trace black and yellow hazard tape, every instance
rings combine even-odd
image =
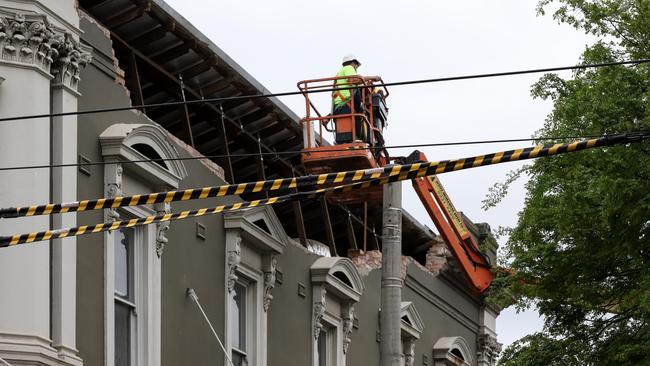
[[[72,202],[7,208],[0,209],[0,218],[12,218],[28,216],[48,215],[60,213],[77,212],[133,206],[211,198],[252,193],[276,191],[280,192],[295,189],[301,190],[312,189],[320,185],[342,184],[380,178],[384,176],[400,174],[400,172],[409,170],[410,165],[397,165],[390,167],[322,174],[245,183],[197,188],[173,191],[159,192],[148,194],[77,201]]]
[[[374,186],[426,176],[476,167],[554,155],[597,147],[634,142],[649,138],[650,134],[636,135],[615,135],[604,138],[586,140],[565,144],[557,144],[549,146],[539,146],[507,151],[461,159],[393,166],[385,168],[391,173],[386,176],[381,176],[380,170],[376,170],[378,175],[367,180],[350,184],[304,192],[300,192],[271,198],[195,210],[191,210],[123,221],[100,223],[93,226],[85,226],[6,236],[0,236],[0,247],[4,247],[66,237],[75,236],[155,223],[234,211],[242,209],[275,204],[282,202],[306,199],[310,199],[329,192],[345,192],[356,189],[362,189]],[[348,172],[336,173],[345,176]]]
[[[0,236],[0,248],[22,244],[27,244],[35,242],[89,234],[151,224],[160,222],[171,221],[235,211],[260,206],[272,205],[277,203],[305,199],[311,199],[331,191],[342,192],[354,189],[361,189],[394,181],[405,180],[406,176],[395,176],[333,187],[320,189],[312,191],[295,193],[287,195],[251,201],[194,210],[190,210],[174,213],[163,214],[124,221],[107,222],[94,225],[89,225],[67,228],[7,236]],[[410,176],[414,177],[419,172],[414,170]]]
[[[151,204],[166,202],[185,201],[251,193],[276,191],[280,192],[292,189],[305,190],[314,188],[320,185],[343,184],[400,175],[415,171],[424,171],[423,175],[438,174],[465,169],[559,154],[591,148],[636,142],[650,137],[648,132],[612,135],[604,137],[548,146],[537,146],[482,155],[461,159],[388,166],[380,168],[340,172],[244,183],[147,194],[71,202],[0,209],[0,218],[10,218],[26,216],[48,215],[59,213],[75,212]]]

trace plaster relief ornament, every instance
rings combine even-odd
[[[107,184],[106,198],[111,199],[122,195],[122,168],[119,164],[115,169],[115,181]],[[106,217],[107,222],[114,222],[120,219],[120,216],[116,209],[110,208],[106,212],[107,219]]]
[[[48,73],[52,73],[60,82],[76,89],[79,79],[79,73],[91,60],[91,54],[92,48],[82,45],[74,39],[72,35],[50,25],[44,15],[33,14],[7,13],[3,11],[0,15],[0,60],[28,64],[36,66]]]
[[[321,321],[325,311],[326,305],[326,289],[321,287],[321,295],[320,299],[316,301],[313,305],[313,335],[316,341],[318,340],[321,331],[323,327]]]
[[[54,33],[48,25],[44,16],[30,15],[28,19],[24,14],[13,14],[11,15],[0,15],[0,59],[10,61],[35,65],[49,73],[53,57],[53,52],[51,48],[50,41],[54,38]]]
[[[236,274],[237,269],[241,261],[241,244],[242,238],[238,234],[234,240],[233,249],[227,252],[227,262],[229,269],[229,273],[227,281],[228,292],[231,293],[234,289],[235,282],[238,278]]]
[[[405,346],[405,353],[404,351],[405,359],[405,366],[414,366],[415,346],[415,339],[411,338],[409,338]]]
[[[270,270],[264,273],[264,291],[263,306],[265,313],[269,309],[270,303],[273,298],[272,291],[275,286],[276,279],[277,257],[273,255],[271,259]]]
[[[350,304],[347,308],[344,315],[343,320],[343,351],[345,355],[348,349],[351,342],[351,334],[353,329],[354,317],[354,307]]]
[[[168,243],[168,239],[166,235],[170,227],[171,221],[165,221],[157,223],[156,242],[156,253],[159,259],[162,255],[164,250],[165,245]],[[169,203],[164,203],[162,210],[157,211],[157,215],[166,214],[170,213],[171,209]]]
[[[478,356],[479,360],[483,361],[490,365],[496,365],[497,358],[502,349],[501,345],[494,336],[487,334],[481,334],[477,340],[478,346]]]
[[[73,38],[72,34],[66,33],[64,36],[58,37],[54,46],[58,53],[58,57],[55,61],[51,71],[52,75],[55,76],[57,83],[65,85],[76,90],[80,79],[80,73],[83,68],[92,61],[91,49],[82,45]]]

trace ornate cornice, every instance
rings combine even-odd
[[[58,82],[75,90],[78,84],[80,71],[91,61],[91,48],[81,45],[70,33],[52,26],[47,20],[46,16],[37,14],[25,14],[0,11],[0,60],[34,66],[54,76]]]

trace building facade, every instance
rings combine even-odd
[[[261,207],[222,214],[0,248],[0,359],[11,365],[243,365],[258,366],[293,365],[334,366],[379,364],[381,337],[379,318],[381,259],[380,222],[371,213],[368,226],[353,220],[359,212],[318,201],[273,207]],[[261,93],[268,91],[162,0],[0,0],[0,117],[33,116],[0,123],[0,167],[45,166],[31,169],[0,170],[0,207],[152,193],[300,175],[299,151],[302,141],[299,118],[277,99],[266,99],[44,117],[54,113]],[[494,322],[499,312],[470,290],[441,239],[405,212],[403,238],[402,352],[404,365],[493,365],[499,350]],[[0,236],[115,221],[232,203],[262,197],[252,195],[0,220]],[[477,238],[487,234],[475,228]],[[271,153],[293,151],[293,155]],[[79,162],[78,166],[56,166]]]

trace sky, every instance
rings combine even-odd
[[[549,15],[537,17],[535,0],[406,1],[366,0],[351,1],[259,0],[222,1],[206,0],[165,0],[169,4],[272,92],[293,91],[299,80],[333,76],[340,67],[341,57],[352,52],[362,63],[359,73],[363,75],[379,75],[387,82],[571,65],[578,63],[580,55],[591,39],[569,25],[560,25]],[[528,138],[541,127],[552,106],[550,102],[532,99],[529,88],[542,74],[526,75],[395,87],[390,90],[388,127],[384,134],[388,145],[414,144],[474,140]],[[495,208],[485,211],[481,207],[490,186],[505,179],[506,173],[525,164],[516,162],[450,173],[439,176],[456,207],[475,222],[488,222],[493,228],[515,225],[525,197],[524,179],[513,185],[507,197]],[[503,311],[497,321],[498,340],[506,346],[522,336],[541,329],[544,322],[534,310],[517,313],[510,308]],[[529,142],[420,149],[432,160],[452,159],[529,146]],[[423,224],[435,228],[409,184],[403,187],[403,206]],[[299,116],[304,115],[304,102],[301,96],[280,98]],[[316,102],[327,112],[330,101],[326,95]],[[408,155],[413,149],[390,150],[391,155]],[[569,71],[560,76],[571,77]]]

